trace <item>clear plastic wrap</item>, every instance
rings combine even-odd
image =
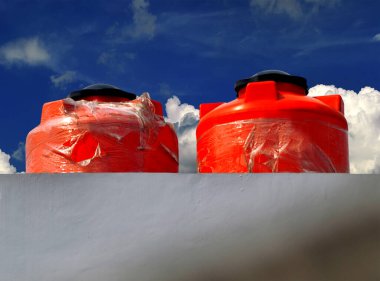
[[[309,120],[297,121],[285,119],[265,119],[243,120],[214,126],[205,132],[198,140],[198,170],[203,173],[212,172],[313,172],[348,172],[348,154],[347,131],[328,123],[315,120]]]
[[[177,138],[171,124],[166,123],[162,115],[156,114],[156,106],[150,99],[149,94],[146,93],[132,101],[110,102],[104,102],[83,100],[75,101],[69,98],[45,104],[42,117],[41,124],[29,133],[26,145],[26,172],[55,172],[59,173],[72,172],[178,172],[178,147]]]

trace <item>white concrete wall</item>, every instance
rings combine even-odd
[[[266,174],[227,175],[163,174],[85,174],[29,175],[0,175],[0,281],[56,281],[71,280],[75,281],[168,280],[320,280],[380,280],[380,176],[376,175]]]

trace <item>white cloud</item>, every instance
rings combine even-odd
[[[25,143],[23,142],[19,142],[18,148],[12,153],[12,158],[16,159],[18,161],[24,161],[25,157]]]
[[[162,96],[167,97],[169,97],[173,95],[173,93],[170,87],[167,83],[160,83],[159,86],[159,92]]]
[[[252,8],[253,7],[257,7],[263,10],[267,13],[276,14],[286,14],[292,18],[297,19],[301,17],[302,15],[302,10],[301,5],[298,0],[251,0],[250,4]]]
[[[380,41],[380,33],[379,33],[375,35],[372,39],[375,41]]]
[[[320,8],[325,7],[332,7],[341,2],[338,0],[251,0],[249,5],[253,8],[258,8],[269,14],[284,14],[295,20],[299,19],[309,14],[319,12]]]
[[[50,79],[54,86],[58,88],[65,89],[65,88],[68,84],[72,83],[77,80],[77,73],[74,71],[67,71],[62,74],[58,75],[54,75],[50,76]]]
[[[117,52],[117,50],[113,49],[111,50],[102,52],[99,56],[96,63],[104,65],[112,69],[113,70],[117,70],[121,72],[123,72],[125,69],[128,62],[133,60],[137,57],[135,53],[127,52]]]
[[[116,50],[111,50],[113,51],[103,52],[102,52],[98,58],[97,63],[100,64],[108,65],[112,65],[119,60],[132,60],[136,58],[136,54],[134,53],[126,52],[119,54],[118,54]]]
[[[316,96],[338,94],[342,96],[345,104],[345,115],[349,125],[349,138],[350,160],[350,165],[351,173],[380,173],[380,92],[370,87],[364,87],[358,94],[352,91],[345,90],[341,88],[336,88],[335,86],[317,85],[309,90],[309,96]]]
[[[306,4],[310,4],[314,5],[314,6],[319,8],[320,7],[332,7],[336,6],[336,5],[341,3],[341,0],[299,0],[300,2],[304,1]]]
[[[166,103],[167,120],[172,123],[173,123],[177,133],[179,144],[179,152],[180,172],[197,172],[196,161],[196,129],[199,119],[199,110],[193,106],[186,103],[182,104],[178,97],[174,96],[168,99]]]
[[[107,30],[107,35],[112,36],[112,41],[117,42],[123,42],[127,39],[133,39],[137,40],[142,39],[153,39],[156,34],[157,29],[156,24],[157,17],[149,12],[149,0],[133,0],[130,8],[131,8],[133,16],[133,23],[126,25],[120,24],[117,22]]]
[[[37,36],[32,38],[23,38],[13,41],[9,42],[5,44],[0,47],[0,63],[7,66],[18,65],[27,65],[34,66],[43,65],[48,66],[51,62],[51,56],[41,41]]]
[[[132,0],[133,21],[133,25],[129,32],[130,35],[135,38],[144,38],[151,39],[155,36],[156,28],[156,17],[148,11],[149,5],[149,0]]]
[[[12,174],[16,172],[16,168],[10,164],[9,159],[10,161],[10,157],[9,155],[5,153],[0,149],[0,174]]]

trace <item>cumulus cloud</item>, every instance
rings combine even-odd
[[[51,62],[51,56],[41,41],[37,36],[32,38],[23,38],[13,41],[9,42],[5,44],[0,47],[0,63],[7,66],[18,65],[27,65],[34,66],[43,65],[48,66]]]
[[[269,14],[284,14],[295,20],[299,19],[308,14],[318,12],[320,8],[327,7],[333,7],[341,1],[339,0],[251,0],[249,5],[253,8],[257,8]]]
[[[309,90],[309,96],[333,95],[338,94],[342,96],[345,104],[345,115],[349,125],[350,169],[352,173],[380,173],[380,92],[370,87],[365,87],[358,93],[333,86],[317,85]]]
[[[77,79],[77,73],[74,71],[67,71],[59,75],[54,75],[50,76],[50,79],[54,86],[58,88],[65,89],[67,85],[76,81]]]
[[[5,153],[0,149],[0,174],[12,174],[16,172],[16,168],[10,164],[9,159],[10,161],[10,155],[9,155]]]
[[[174,96],[168,99],[166,103],[167,121],[173,123],[178,136],[179,146],[179,150],[180,172],[197,172],[196,161],[196,129],[199,119],[199,110],[192,105],[187,104],[180,101],[178,97]]]

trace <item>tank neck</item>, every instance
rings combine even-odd
[[[304,96],[308,95],[304,88],[297,85],[291,83],[281,82],[277,82],[275,83],[276,87],[276,90],[279,95],[289,95]],[[259,86],[258,84],[264,83],[266,82],[253,82],[248,84],[247,85],[247,86],[239,90],[237,97],[240,98],[244,98],[246,94],[247,89],[252,87],[248,87],[248,85],[252,84]],[[266,94],[262,92],[263,96]]]
[[[294,95],[307,96],[308,92],[303,88],[297,85],[289,83],[282,82],[278,82],[277,84],[276,82],[277,89],[280,94],[289,94]]]

